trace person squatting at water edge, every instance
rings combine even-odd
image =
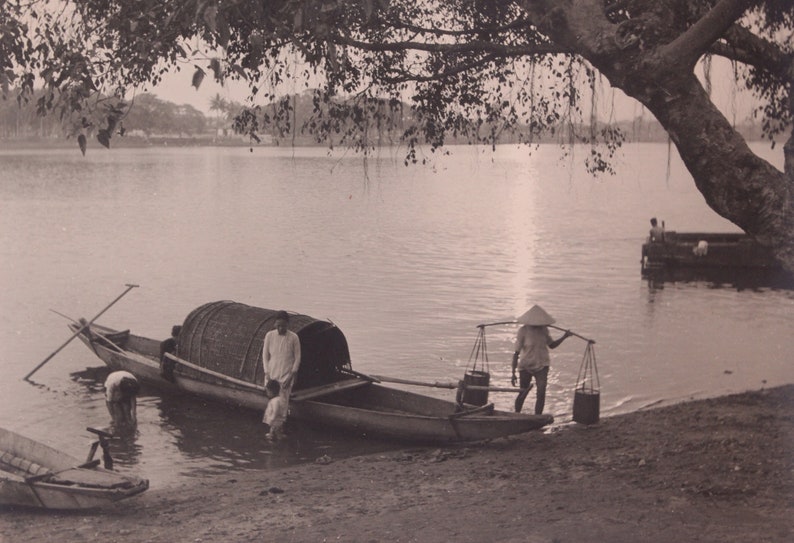
[[[543,414],[550,361],[549,349],[554,349],[572,334],[568,329],[558,340],[552,340],[547,326],[556,322],[545,310],[535,304],[531,309],[516,320],[523,325],[518,331],[511,365],[512,369],[511,384],[516,386],[516,369],[519,369],[519,382],[520,390],[515,402],[515,412],[521,412],[525,400],[530,390],[533,376],[536,382],[536,392],[535,415]]]
[[[278,408],[283,411],[285,417],[288,410],[289,398],[301,361],[301,348],[299,339],[297,334],[288,330],[289,316],[286,311],[280,311],[276,314],[275,327],[265,335],[263,346],[262,357],[265,384],[272,380],[277,382],[280,387]],[[267,410],[263,419],[266,424]]]
[[[115,371],[109,374],[104,384],[107,408],[111,417],[114,430],[129,429],[134,429],[137,424],[137,395],[140,389],[140,385],[134,375],[126,371]]]

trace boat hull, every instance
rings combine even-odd
[[[551,415],[533,415],[491,410],[462,414],[457,403],[369,382],[353,389],[346,388],[317,398],[290,401],[290,417],[310,424],[362,435],[402,441],[436,443],[485,440],[537,430],[554,422]],[[266,407],[267,400],[261,385],[245,382],[205,370],[200,379],[196,377],[197,366],[190,365],[190,373],[180,374],[178,362],[173,382],[165,380],[160,374],[160,365],[157,357],[159,342],[131,335],[124,349],[110,348],[81,334],[80,339],[113,370],[127,370],[148,384],[167,390],[179,390],[202,397],[260,411]],[[112,329],[93,325],[91,329],[103,335],[115,333]]]
[[[672,231],[665,233],[664,242],[647,242],[643,244],[641,259],[643,273],[650,273],[658,270],[693,269],[733,269],[756,270],[778,270],[782,268],[769,249],[761,245],[749,236],[744,234],[694,233],[680,233]]]
[[[98,508],[141,493],[148,489],[148,480],[125,475],[98,467],[82,467],[78,460],[60,451],[0,427],[0,504],[10,506],[23,506],[49,509],[68,510]]]
[[[553,417],[549,415],[528,415],[499,411],[492,411],[481,414],[461,415],[455,403],[373,383],[365,388],[342,392],[319,401],[304,401],[291,403],[290,414],[301,420],[326,426],[332,426],[355,434],[404,441],[435,443],[445,443],[486,440],[537,430],[553,422]]]

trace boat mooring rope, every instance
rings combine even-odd
[[[600,391],[600,383],[597,369],[594,342],[588,342],[582,360],[577,378],[577,382],[575,390],[586,392],[592,394]]]

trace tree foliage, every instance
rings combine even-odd
[[[599,107],[597,100],[605,80],[639,102],[663,124],[710,206],[772,247],[794,270],[794,139],[785,146],[786,165],[783,173],[756,157],[713,103],[695,73],[697,63],[720,56],[732,62],[736,79],[753,92],[760,104],[757,114],[769,139],[783,134],[792,125],[792,102],[794,8],[789,0],[353,0],[8,0],[0,6],[0,86],[7,98],[13,85],[23,89],[17,99],[31,99],[34,83],[42,82],[46,94],[36,102],[41,113],[55,112],[71,124],[73,134],[113,135],[133,87],[157,85],[166,71],[175,67],[192,70],[195,87],[207,77],[245,81],[251,91],[250,107],[237,116],[236,127],[254,137],[263,129],[283,133],[297,129],[291,100],[283,98],[285,87],[294,93],[296,83],[313,89],[314,114],[300,129],[311,132],[318,141],[370,151],[385,133],[407,147],[407,161],[417,161],[420,143],[437,150],[452,138],[493,145],[506,135],[531,144],[544,132],[562,129],[566,144],[587,143],[593,147],[587,166],[593,172],[610,170],[610,156],[624,138],[620,131],[588,122]]]
[[[199,135],[205,131],[207,124],[207,120],[203,113],[191,106],[185,105],[179,105],[160,99],[150,93],[144,93],[135,97],[133,107],[129,107],[122,120],[123,126],[126,131],[141,131],[147,136],[154,134],[166,134]]]

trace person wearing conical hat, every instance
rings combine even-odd
[[[515,402],[515,412],[520,412],[531,387],[533,376],[536,383],[536,392],[535,415],[542,415],[545,405],[545,398],[550,360],[549,349],[555,349],[572,333],[567,330],[558,340],[552,340],[548,327],[556,321],[540,306],[535,305],[516,320],[523,325],[518,330],[512,362],[512,373],[511,382],[515,387],[517,379],[516,372],[518,368],[519,386],[520,390]]]

